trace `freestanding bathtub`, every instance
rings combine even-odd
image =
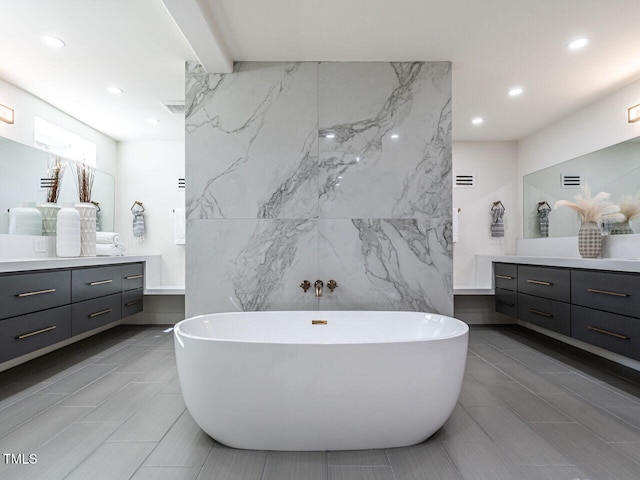
[[[179,380],[188,410],[201,428],[220,443],[237,448],[263,450],[354,450],[406,446],[421,442],[438,430],[450,416],[460,393],[467,355],[468,325],[456,319],[436,314],[407,312],[355,311],[289,311],[285,312],[249,312],[210,314],[186,319],[175,325],[174,336]]]

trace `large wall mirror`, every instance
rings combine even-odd
[[[569,185],[575,182],[576,177],[580,176],[580,182],[589,186],[593,195],[603,191],[611,194],[610,200],[618,205],[624,196],[635,196],[640,190],[640,138],[636,138],[556,165],[524,176],[523,181],[523,204],[524,238],[538,238],[542,236],[537,208],[539,202],[546,201],[552,208],[557,200],[564,199],[573,201],[575,195],[581,193],[580,187]],[[549,214],[548,237],[557,237],[576,236],[580,225],[576,212],[568,208],[552,209]],[[640,219],[635,219],[630,223],[634,233],[640,233]]]
[[[52,154],[0,137],[0,167],[2,174],[0,178],[0,234],[7,234],[9,225],[9,208],[22,206],[23,202],[33,202],[40,204],[46,202],[47,190],[40,187],[40,179],[47,177],[49,160]],[[99,203],[100,210],[98,214],[99,228],[103,231],[114,231],[114,214],[115,198],[114,177],[101,171],[96,171],[92,193],[92,200]],[[58,203],[61,207],[64,202],[78,203],[78,197],[76,185],[74,178],[75,170],[72,165],[67,165],[61,185]]]

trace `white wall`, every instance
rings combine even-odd
[[[484,275],[477,268],[475,255],[498,255],[515,253],[515,242],[521,221],[521,202],[517,201],[516,165],[517,151],[516,142],[453,142],[453,175],[472,173],[476,175],[476,184],[475,188],[453,187],[453,207],[461,209],[459,216],[459,240],[453,245],[454,288],[468,288],[478,286],[477,277]],[[505,226],[505,236],[502,240],[490,237],[490,228],[491,218],[490,211],[493,201],[501,200],[505,208],[504,222]]]
[[[34,147],[34,116],[37,116],[76,134],[97,144],[97,169],[112,175],[116,175],[116,152],[117,142],[111,138],[94,129],[27,92],[5,81],[0,78],[0,103],[15,110],[15,123],[11,125],[0,121],[0,136],[8,138],[31,147]]]
[[[520,140],[517,147],[518,163],[517,179],[518,189],[518,202],[522,203],[523,194],[522,187],[522,177],[527,174],[606,147],[640,136],[640,122],[633,124],[627,123],[627,108],[640,103],[640,81],[637,81],[545,127],[538,132]],[[517,236],[522,236],[522,223]]]
[[[185,160],[184,141],[178,141],[140,141],[122,142],[118,143],[116,194],[116,231],[120,233],[129,253],[134,255],[157,254],[162,255],[162,284],[167,285],[185,285],[185,245],[174,244],[173,209],[184,208],[185,196],[184,190],[177,190],[177,179],[185,177]],[[135,200],[143,202],[145,209],[145,226],[146,234],[143,242],[134,239],[132,232],[132,214],[130,210]]]

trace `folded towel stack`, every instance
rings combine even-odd
[[[121,242],[121,238],[119,234],[114,232],[96,232],[96,254],[99,256],[122,256],[126,254],[126,246]]]

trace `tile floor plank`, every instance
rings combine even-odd
[[[267,451],[256,451],[233,449],[216,444],[211,450],[197,478],[200,480],[234,480],[238,479],[247,480],[261,480],[265,466],[267,455]]]
[[[121,373],[113,372],[105,375],[99,379],[79,390],[75,393],[65,398],[60,405],[71,406],[88,406],[95,407],[102,403],[108,398],[137,378],[138,374],[128,373]]]
[[[156,443],[104,443],[98,448],[83,462],[67,476],[65,480],[85,480],[89,479],[112,480],[118,480],[129,479],[139,467],[154,447]]]
[[[386,450],[391,466],[397,480],[461,480],[459,472],[449,457],[445,452],[440,443],[434,442],[428,441],[416,446]]]
[[[137,470],[135,474],[130,480],[195,480],[200,470],[199,468],[181,467],[146,467],[142,466]]]
[[[271,451],[268,454],[263,476],[261,480],[326,480],[328,475],[328,470],[326,452],[277,452]]]
[[[133,382],[128,384],[97,407],[83,418],[83,421],[90,422],[102,422],[106,421],[113,422],[123,422],[144,407],[165,385],[157,383],[137,383]]]
[[[396,480],[393,471],[390,467],[361,467],[347,466],[345,467],[333,466],[329,468],[329,480]]]
[[[389,466],[389,461],[384,450],[375,449],[373,450],[341,451],[331,451],[327,452],[327,461],[329,466]]]

